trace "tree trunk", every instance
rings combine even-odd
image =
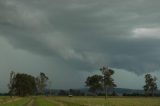
[[[108,94],[107,91],[107,87],[105,85],[105,99],[106,99]]]

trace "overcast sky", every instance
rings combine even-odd
[[[63,89],[74,88],[83,88],[85,84],[84,82],[87,76],[99,73],[99,68],[104,65],[114,69],[115,73],[114,77],[118,87],[141,89],[144,84],[144,74],[151,73],[159,78],[158,85],[160,85],[160,43],[160,0],[0,0],[0,91],[7,91],[7,85],[10,71],[13,70],[16,72],[27,73],[36,76],[41,72],[45,72],[52,82],[52,88],[59,88]]]

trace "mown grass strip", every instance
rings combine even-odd
[[[66,101],[59,100],[55,100],[55,101],[60,102],[64,104],[64,106],[87,106],[89,105],[84,105],[77,103]]]
[[[27,102],[22,106],[33,106],[34,99],[32,98]]]
[[[51,98],[47,98],[49,97],[45,98],[46,100],[51,102],[57,105],[58,106],[65,106],[63,103],[56,101]]]
[[[47,100],[43,97],[39,97],[35,99],[35,105],[38,106],[59,106],[55,103]]]
[[[34,101],[33,102],[33,98],[27,105],[24,106],[32,106]]]

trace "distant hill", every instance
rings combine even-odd
[[[135,89],[121,88],[115,88],[108,93],[112,94],[113,91],[118,95],[120,96],[124,94],[136,94],[143,95],[144,93],[144,91],[143,90]],[[47,90],[45,91],[53,95],[69,95],[70,94],[70,90],[68,89],[54,89],[50,90]],[[75,95],[80,95],[78,96],[83,95],[95,95],[93,93],[89,92],[88,88],[82,88],[78,89],[72,89]],[[160,90],[156,91],[156,94],[160,95],[160,91],[158,91]],[[100,91],[98,92],[104,94],[104,92],[102,91]]]
[[[114,88],[113,90],[117,93],[115,94],[122,95],[125,93],[126,94],[131,94],[135,93],[142,94],[145,92],[142,90],[133,89],[121,88]],[[63,91],[64,92],[69,92],[69,89],[62,89],[64,90],[60,89],[53,89],[51,90],[52,94],[56,95],[60,94],[58,93]],[[84,94],[90,94],[90,91],[89,93],[88,88],[81,88],[79,89],[72,89],[78,91],[79,91]],[[113,91],[110,91],[111,94]],[[49,92],[48,89],[47,91]],[[99,91],[102,92],[104,91]]]
[[[119,95],[121,95],[125,93],[127,94],[138,93],[139,94],[143,94],[145,92],[142,90],[133,89],[123,88],[114,88],[114,91]],[[89,92],[88,91],[88,89],[87,88],[83,88],[79,90],[85,93]],[[111,90],[110,94],[112,92]]]
[[[133,89],[121,88],[115,88],[114,90],[116,93],[121,95],[125,93],[130,94],[134,93],[143,94],[145,92],[142,90]]]

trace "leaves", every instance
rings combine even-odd
[[[98,93],[97,92],[97,91],[102,89],[103,88],[102,85],[102,81],[103,77],[100,75],[92,75],[94,76],[89,76],[86,81],[85,84],[86,82],[86,86],[88,86],[90,91]]]
[[[147,95],[154,95],[154,91],[157,90],[157,83],[156,82],[157,78],[156,77],[152,77],[151,74],[146,74],[145,77],[145,83],[146,83],[143,87],[146,94]]]
[[[43,92],[44,94],[44,89],[46,88],[48,79],[50,79],[45,75],[46,74],[41,72],[40,74],[41,75],[36,78],[36,83],[38,91],[38,92],[42,94]]]
[[[36,85],[34,76],[33,76],[26,74],[22,73],[21,75],[21,73],[17,73],[15,76],[14,81],[15,82],[14,85],[11,86],[15,89],[15,94],[19,96],[24,96],[29,95],[34,93],[36,89]]]
[[[109,86],[111,88],[116,87],[116,83],[115,85],[114,80],[112,77],[113,73],[114,75],[114,70],[110,69],[107,67],[102,67],[103,68],[100,68],[101,73],[102,71],[102,75],[97,75],[89,76],[86,81],[85,84],[86,82],[86,86],[88,86],[90,91],[95,92],[99,91],[97,90],[102,90],[104,86],[105,93],[106,92],[108,91],[106,90]]]

